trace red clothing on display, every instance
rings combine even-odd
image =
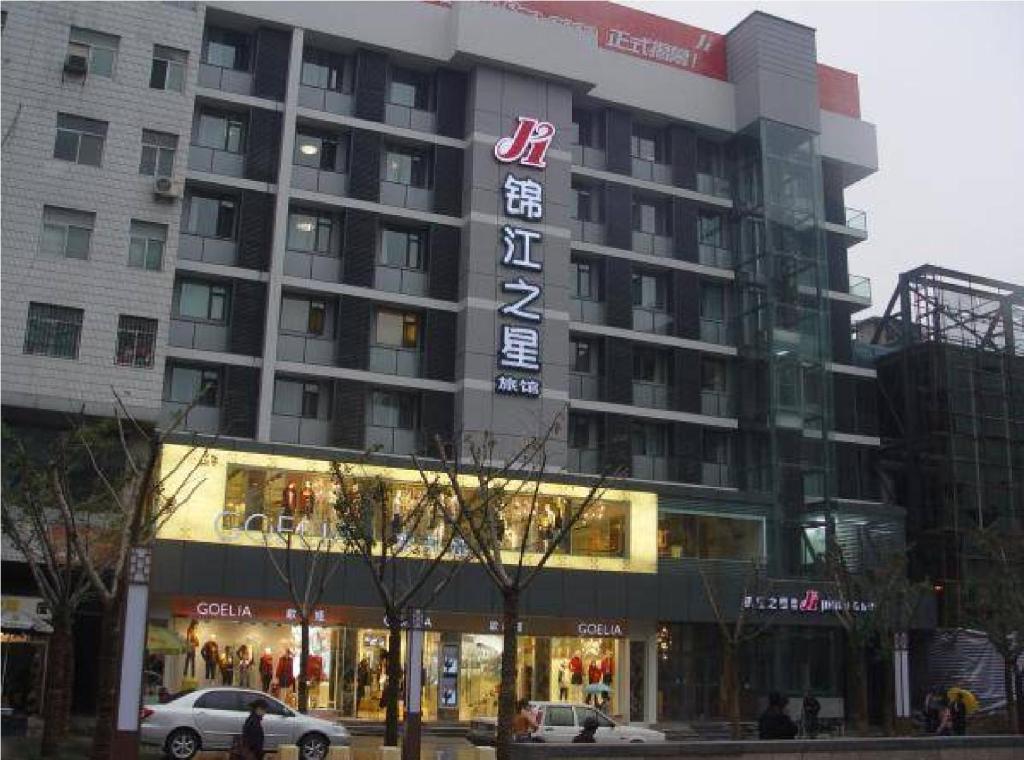
[[[308,680],[319,681],[324,680],[323,666],[322,657],[317,655],[309,655],[307,661],[306,675]]]
[[[614,659],[610,656],[606,656],[601,660],[600,667],[602,674],[607,675],[614,675]]]
[[[274,672],[273,661],[273,656],[269,654],[265,654],[261,656],[259,663],[259,673],[264,676],[272,677]]]
[[[581,674],[583,670],[583,664],[581,658],[578,656],[573,656],[569,662],[569,668],[571,672]]]
[[[276,675],[279,685],[283,688],[289,687],[294,683],[293,666],[293,659],[291,655],[284,655],[279,658],[276,671]]]
[[[601,681],[602,672],[596,660],[589,665],[588,672],[588,682],[591,684],[597,683]]]

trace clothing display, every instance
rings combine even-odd
[[[231,646],[225,646],[223,652],[220,657],[219,665],[222,679],[222,685],[229,686],[233,684],[233,678],[236,661],[235,656]]]
[[[298,496],[296,484],[293,482],[289,482],[283,491],[282,500],[282,510],[284,515],[291,516],[295,514],[298,503]]]
[[[193,619],[190,623],[186,635],[187,646],[185,654],[185,659],[183,671],[183,676],[188,676],[191,669],[191,677],[195,679],[195,669],[196,653],[200,643],[198,632],[198,621]]]
[[[279,658],[275,674],[280,688],[283,689],[290,689],[294,684],[293,657],[290,651]]]
[[[596,661],[592,661],[588,668],[588,684],[596,684],[601,682],[602,678],[602,672],[600,666]]]
[[[201,655],[204,661],[205,667],[204,678],[210,680],[214,679],[216,675],[219,658],[219,648],[217,642],[213,640],[209,640],[203,646],[201,650]]]
[[[259,663],[259,669],[261,680],[261,684],[263,692],[269,692],[274,673],[273,656],[268,652],[261,656]]]
[[[324,679],[323,664],[323,658],[317,655],[310,654],[307,659],[306,675],[307,680],[319,682]]]
[[[571,683],[575,685],[581,685],[583,682],[583,662],[579,655],[574,655],[569,662],[569,668],[571,676]]]
[[[300,505],[303,516],[309,516],[313,514],[315,507],[315,495],[311,481],[306,481],[300,495]]]
[[[238,650],[238,658],[237,662],[238,676],[238,685],[245,688],[251,687],[251,670],[253,662],[253,658],[247,645],[241,645]]]
[[[607,685],[611,685],[614,674],[614,658],[610,656],[604,656],[600,663],[600,668],[602,675],[602,682]]]

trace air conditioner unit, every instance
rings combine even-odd
[[[81,76],[86,76],[88,69],[88,59],[83,55],[73,53],[69,53],[66,57],[63,69],[66,74]]]
[[[178,194],[171,179],[167,177],[157,177],[154,183],[154,195],[159,198],[171,200],[177,198]]]

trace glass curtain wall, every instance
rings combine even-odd
[[[757,401],[741,411],[745,421],[744,466],[747,488],[773,493],[776,513],[768,534],[769,555],[773,570],[800,573],[813,566],[806,563],[807,552],[799,528],[808,509],[831,516],[831,453],[824,433],[831,428],[831,388],[826,369],[830,357],[827,290],[827,251],[818,220],[823,218],[820,167],[816,137],[812,132],[763,119],[749,127],[736,141],[737,205],[741,213],[738,282],[740,360],[749,382],[770,389],[768,395],[752,394]]]

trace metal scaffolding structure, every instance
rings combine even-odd
[[[1024,286],[927,265],[903,273],[882,317],[862,322],[857,334],[870,343],[878,375],[884,470],[895,484],[899,502],[906,506],[912,573],[930,579],[941,592],[940,625],[955,626],[959,620],[961,583],[970,560],[967,540],[972,529],[1017,525],[1024,521]]]

